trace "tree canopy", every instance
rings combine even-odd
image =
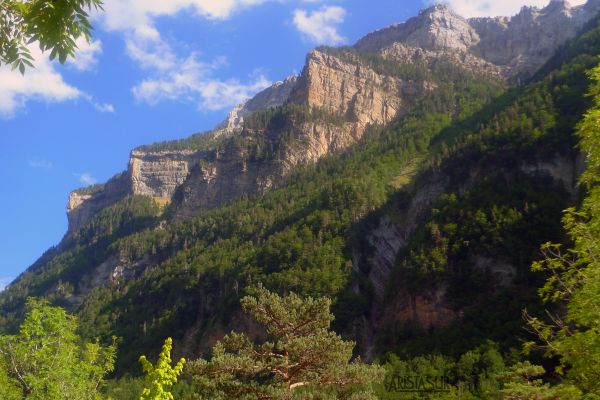
[[[210,362],[201,359],[190,364],[189,372],[207,397],[213,399],[374,399],[373,387],[383,379],[383,371],[380,367],[363,364],[358,358],[354,359],[352,353],[355,343],[344,340],[329,329],[333,316],[330,312],[331,301],[326,298],[303,298],[293,293],[283,297],[272,293],[260,286],[256,290],[256,295],[242,298],[242,308],[249,314],[265,329],[269,339],[261,344],[256,344],[245,334],[231,333],[215,345]]]
[[[50,51],[50,60],[58,58],[61,63],[65,62],[68,57],[74,57],[77,47],[75,41],[82,36],[89,41],[92,29],[88,12],[101,7],[103,0],[0,0],[0,65],[5,64],[9,65],[23,73],[27,67],[33,67],[34,60],[27,46],[33,43],[37,43],[41,51]]]
[[[100,398],[99,390],[107,373],[112,372],[117,349],[114,345],[103,347],[97,343],[83,343],[76,333],[78,320],[60,308],[50,306],[46,301],[29,299],[27,305],[27,314],[18,334],[14,335],[0,336],[0,398],[9,400],[16,399],[47,400],[95,400]]]

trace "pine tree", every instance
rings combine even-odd
[[[302,298],[292,293],[284,297],[270,292],[261,286],[256,289],[256,297],[248,296],[241,300],[242,308],[265,328],[270,340],[256,345],[245,334],[231,333],[214,346],[211,361],[199,360],[190,364],[189,371],[195,381],[201,388],[206,398],[215,399],[366,399],[374,398],[372,385],[383,381],[383,370],[379,367],[362,364],[359,358],[352,360],[353,342],[345,341],[329,329],[333,316],[330,312],[331,301],[326,298]]]

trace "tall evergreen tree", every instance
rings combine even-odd
[[[383,371],[380,367],[363,364],[358,358],[353,359],[352,353],[355,343],[344,340],[329,329],[333,316],[330,312],[331,301],[326,298],[302,298],[294,293],[281,297],[260,286],[256,291],[256,296],[248,296],[242,299],[242,308],[264,327],[269,338],[265,343],[255,344],[244,334],[232,333],[216,344],[210,361],[200,360],[190,363],[189,372],[202,389],[205,398],[220,399],[374,399],[373,386],[383,380]]]

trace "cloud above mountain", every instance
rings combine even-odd
[[[517,14],[523,6],[528,6],[545,7],[550,2],[547,0],[496,0],[447,0],[443,1],[426,1],[425,4],[430,5],[438,3],[443,3],[448,4],[459,14],[465,17],[503,16],[511,16]],[[577,5],[584,4],[586,0],[572,0],[570,5]]]
[[[337,45],[345,42],[346,40],[338,31],[338,25],[344,22],[346,11],[344,8],[337,6],[324,6],[317,10],[310,12],[298,9],[294,13],[294,24],[299,31],[309,40],[315,44],[320,45]]]
[[[228,108],[245,100],[272,83],[262,73],[255,73],[250,76],[225,78],[219,72],[228,65],[225,56],[207,60],[196,52],[184,54],[177,53],[172,39],[165,38],[157,26],[157,18],[174,17],[184,12],[200,18],[217,21],[228,19],[234,14],[250,7],[270,2],[279,2],[316,3],[320,0],[172,0],[168,1],[148,0],[106,0],[103,7],[104,11],[96,17],[104,29],[110,32],[121,32],[124,36],[126,53],[144,72],[145,76],[131,89],[136,100],[150,104],[155,104],[164,100],[174,100],[195,103],[200,110],[213,111]],[[321,44],[337,44],[343,40],[333,26],[343,20],[343,10],[338,7],[320,9],[310,14],[298,10],[298,24],[300,31]]]

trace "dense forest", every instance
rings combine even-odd
[[[60,354],[73,368],[63,375],[69,391],[100,391],[111,399],[162,398],[157,393],[173,392],[176,398],[201,398],[496,399],[596,399],[600,394],[598,383],[600,356],[598,301],[600,297],[599,255],[600,137],[600,23],[594,20],[582,34],[562,48],[529,83],[514,88],[443,62],[432,69],[419,65],[401,68],[376,56],[347,49],[322,49],[345,59],[360,58],[374,70],[408,79],[432,79],[438,88],[409,106],[409,110],[388,126],[370,126],[362,141],[344,153],[327,156],[314,165],[300,167],[276,188],[260,196],[248,196],[184,221],[175,221],[172,208],[162,208],[151,198],[133,195],[99,212],[80,230],[49,251],[0,296],[1,341],[15,352],[0,352],[0,395],[8,400],[36,390],[37,381],[17,380],[9,365],[13,357],[33,347],[31,330],[67,338],[73,354]],[[343,125],[345,117],[290,104],[251,115],[245,122],[244,131],[264,134],[264,143],[232,137],[193,136],[190,140],[151,145],[144,150],[205,149],[208,144],[250,146],[254,159],[277,159],[280,149],[295,140],[293,125],[299,121],[318,121]],[[372,284],[370,258],[375,252],[371,236],[384,219],[411,232],[395,260],[382,294]],[[454,316],[448,323],[425,326],[391,315],[405,303],[440,292],[438,304]],[[315,371],[301,371],[308,386],[291,395],[292,381],[278,377],[282,365],[271,366],[273,352],[290,352],[292,358],[310,354],[315,345],[330,357],[310,359]],[[135,267],[108,284],[97,286],[89,278],[90,271],[112,257]],[[443,377],[443,390],[427,393],[404,390],[407,376]],[[281,327],[303,325],[306,312],[318,317],[304,337]],[[371,353],[358,336],[357,326],[368,326],[376,335]],[[555,163],[572,166],[572,174],[555,176],[538,167]],[[414,205],[425,187],[435,193],[415,216]],[[170,352],[196,361],[171,365]],[[37,361],[41,367],[30,375],[47,373],[45,353]],[[353,361],[358,354],[368,354],[370,365]],[[155,367],[142,354],[154,360],[165,343]],[[261,364],[260,372],[249,368],[250,363]],[[480,267],[492,259],[494,269]]]

